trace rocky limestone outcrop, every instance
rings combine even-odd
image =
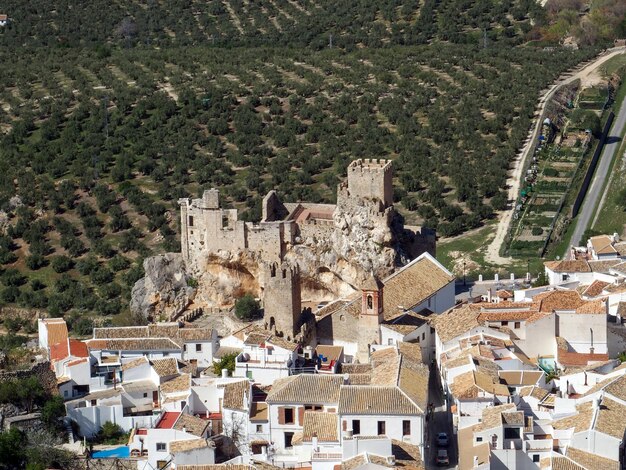
[[[293,244],[287,244],[284,253],[284,263],[300,266],[302,301],[316,302],[348,296],[357,290],[371,273],[382,279],[393,272],[396,266],[403,264],[415,255],[416,240],[421,236],[404,228],[402,219],[391,207],[382,209],[378,200],[339,198],[331,224],[320,227],[302,227]],[[238,250],[216,250],[206,255],[206,263],[192,263],[186,267],[181,254],[167,254],[146,259],[144,263],[146,277],[135,284],[132,293],[131,310],[149,318],[173,318],[193,301],[193,307],[227,308],[232,306],[235,300],[247,292],[262,299],[266,261],[258,251],[242,249]],[[192,289],[186,284],[189,277],[197,280],[197,290]]]
[[[183,311],[193,300],[195,296],[195,289],[188,285],[188,275],[186,274],[182,254],[178,253],[168,253],[144,259],[144,265],[145,277],[136,282],[132,289],[131,310],[135,313],[139,313],[147,318],[155,320],[169,320],[174,318]]]

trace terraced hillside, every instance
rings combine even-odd
[[[5,235],[0,238],[0,299],[5,303],[42,308],[74,318],[77,311],[111,315],[126,311],[130,287],[141,274],[141,259],[151,253],[178,249],[177,198],[198,195],[207,187],[220,187],[228,204],[239,207],[247,220],[259,219],[261,197],[275,187],[285,200],[333,201],[335,187],[351,158],[384,157],[396,160],[395,200],[408,223],[423,223],[448,236],[477,226],[507,204],[504,189],[509,164],[527,133],[539,91],[560,73],[596,51],[547,50],[516,46],[531,19],[521,2],[410,2],[334,2],[288,0],[228,2],[113,2],[105,7],[97,0],[78,11],[71,2],[55,1],[53,10],[39,2],[4,2],[14,23],[0,34],[0,208],[7,214],[0,219]],[[402,45],[412,33],[421,37],[408,43],[431,42],[423,45]],[[317,49],[327,42],[333,33],[333,48]],[[36,21],[19,21],[29,13]],[[105,14],[108,21],[90,22]],[[485,23],[487,13],[496,20]],[[483,28],[488,31],[485,47]]]
[[[487,30],[489,38],[520,42],[523,34],[531,29],[530,20],[541,21],[545,14],[535,0],[381,0],[375,2],[366,0],[216,0],[212,1],[188,0],[136,0],[109,2],[98,0],[78,4],[70,0],[33,0],[29,1],[7,0],[1,5],[14,20],[13,25],[5,35],[10,44],[23,43],[46,45],[58,44],[71,45],[97,43],[106,40],[130,40],[148,44],[180,44],[243,45],[276,44],[292,46],[305,45],[317,48],[326,47],[332,34],[335,47],[369,46],[376,47],[387,44],[421,44],[435,39],[477,43]],[[107,21],[98,21],[104,15]]]

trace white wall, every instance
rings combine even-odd
[[[575,352],[584,353],[590,353],[590,348],[593,344],[595,354],[604,354],[608,352],[607,343],[607,331],[606,314],[597,315],[593,314],[561,313],[557,313],[558,330],[558,335],[566,340]]]
[[[205,447],[200,449],[196,449],[188,452],[180,452],[174,455],[173,460],[174,467],[181,465],[198,465],[215,464],[215,449],[212,447]]]
[[[340,415],[340,422],[346,421],[346,429],[352,429],[352,420],[360,420],[360,434],[366,436],[377,435],[378,421],[385,421],[385,433],[384,435],[392,439],[408,442],[414,445],[422,446],[423,442],[423,419],[421,415],[406,415],[402,416],[392,415]],[[408,437],[403,435],[403,426],[402,424],[405,419],[411,421],[411,433]],[[341,425],[343,430],[343,423]]]
[[[213,361],[213,355],[217,348],[218,343],[217,338],[213,340],[205,341],[190,341],[185,343],[186,349],[183,354],[183,360],[188,361],[193,360],[197,360],[197,364],[199,368],[206,368],[212,365]],[[200,351],[195,350],[198,344],[200,348]]]
[[[556,356],[555,323],[555,315],[552,314],[533,322],[526,322],[526,340],[516,340],[515,343],[529,358],[540,356]]]

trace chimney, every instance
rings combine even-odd
[[[229,377],[229,373],[228,369],[224,368],[221,370],[221,374],[222,378],[227,378]]]

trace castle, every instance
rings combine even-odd
[[[336,205],[307,203],[282,203],[275,191],[270,191],[264,198],[262,204],[262,219],[258,224],[238,220],[237,209],[221,209],[218,189],[205,190],[202,198],[190,200],[186,198],[178,200],[181,210],[181,247],[186,266],[192,271],[202,271],[209,254],[220,250],[233,251],[249,250],[256,253],[266,262],[282,262],[288,249],[309,237],[320,239],[328,238],[335,229],[333,216],[337,210],[341,213],[349,212],[355,205],[368,207],[370,216],[381,221],[388,219],[393,209],[392,164],[390,160],[357,159],[349,164],[347,181],[339,184]]]
[[[362,350],[377,337],[382,313],[382,290],[373,275],[377,262],[386,268],[387,273],[396,266],[396,250],[392,248],[398,227],[392,228],[394,217],[392,177],[392,164],[391,160],[359,159],[350,163],[347,169],[347,180],[338,185],[337,204],[283,203],[275,191],[270,191],[263,199],[261,220],[258,224],[238,220],[237,209],[221,209],[218,189],[205,190],[201,199],[179,199],[181,210],[181,244],[183,258],[187,272],[201,274],[205,271],[210,257],[220,251],[253,253],[259,261],[258,276],[264,302],[264,320],[266,328],[289,340],[302,340],[315,332],[317,318],[303,313],[301,272],[303,257],[298,247],[306,248],[319,261],[302,274],[317,280],[320,272],[329,267],[323,253],[332,252],[346,262],[359,267],[362,275],[360,280],[351,283],[353,290],[364,292],[359,339]],[[407,230],[400,226],[403,237],[418,245],[419,252],[434,251],[434,236]]]

